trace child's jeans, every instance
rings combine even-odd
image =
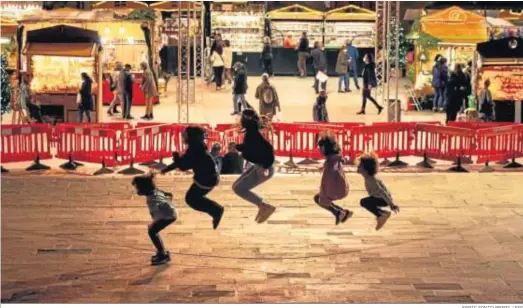
[[[338,86],[338,91],[347,90],[349,89],[348,82],[348,73],[344,73],[346,74],[341,74],[339,75]],[[342,88],[342,85],[346,86],[344,87],[346,88]]]
[[[152,223],[148,228],[148,233],[150,238],[158,253],[165,253],[165,249],[162,241],[158,233],[168,226],[177,220],[174,216],[173,218],[157,220]]]
[[[261,167],[257,165],[251,165],[235,182],[232,187],[233,191],[240,197],[249,202],[258,206],[262,204],[263,202],[262,198],[255,194],[251,190],[256,187],[270,179],[274,174],[274,169],[272,166],[267,170],[269,170],[268,174],[263,174],[259,171]]]
[[[380,208],[383,207],[387,207],[388,205],[384,199],[370,196],[360,200],[360,205],[367,210],[373,214],[377,217],[380,217],[384,211]]]
[[[222,206],[206,197],[206,196],[213,188],[207,189],[203,188],[194,183],[186,193],[185,200],[188,205],[195,210],[209,214],[213,218],[221,212]]]

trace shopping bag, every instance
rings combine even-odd
[[[328,80],[328,76],[324,73],[322,71],[318,71],[317,76],[316,74],[316,79],[322,83],[326,82]]]
[[[78,92],[76,99],[76,103],[78,104],[81,104],[81,96]]]

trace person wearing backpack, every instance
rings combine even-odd
[[[256,88],[255,98],[259,100],[259,112],[261,116],[266,116],[270,118],[274,117],[277,112],[281,112],[281,108],[278,96],[276,90],[273,85],[270,85],[269,76],[266,72],[262,76],[262,83]]]

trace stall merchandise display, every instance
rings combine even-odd
[[[272,21],[271,24],[273,41],[273,45],[279,47],[283,46],[283,41],[288,34],[292,35],[293,39],[297,40],[301,37],[303,32],[306,31],[309,40],[309,44],[312,49],[314,42],[323,42],[323,21]]]
[[[179,38],[179,20],[178,16],[173,18],[167,18],[163,20],[163,25],[160,27],[162,39],[162,45],[169,46],[177,46]],[[193,18],[189,19],[186,16],[181,18],[182,29],[186,29],[188,25],[188,21],[190,21],[190,36],[201,36],[202,34],[201,21]]]
[[[213,31],[222,35],[222,39],[226,40],[230,40],[232,50],[236,52],[259,52],[263,47],[264,25],[264,17],[263,12],[232,12],[218,11],[212,13],[212,27]]]
[[[82,82],[80,73],[85,72],[90,76],[94,75],[95,62],[93,58],[69,57],[45,56],[34,55],[31,60],[33,76],[31,86],[34,93],[78,93]]]
[[[490,89],[494,100],[507,101],[515,101],[523,99],[523,66],[486,66],[478,72],[476,83],[477,93],[479,93],[483,87],[484,82],[487,78],[491,81]]]
[[[375,44],[375,24],[368,22],[327,22],[325,26],[325,46],[328,48],[338,48],[345,44],[347,40],[352,40],[353,45],[359,48],[373,48]]]

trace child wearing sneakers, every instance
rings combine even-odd
[[[193,179],[193,183],[187,192],[185,198],[186,203],[193,209],[207,214],[212,217],[213,229],[217,229],[224,213],[224,208],[214,201],[206,197],[219,183],[220,177],[219,178],[220,171],[213,158],[207,149],[205,141],[206,135],[205,129],[195,126],[190,126],[185,129],[183,135],[184,141],[187,145],[187,149],[182,157],[178,152],[174,152],[174,162],[161,171],[163,175],[177,168],[182,171],[193,170],[194,175]]]
[[[395,205],[389,192],[383,183],[376,175],[378,172],[378,157],[373,153],[368,154],[364,154],[359,157],[359,161],[357,171],[360,174],[364,177],[365,187],[369,195],[368,197],[361,199],[360,204],[361,206],[376,216],[377,222],[376,230],[380,230],[391,216],[391,212],[380,209],[383,207],[390,206],[390,209],[395,213],[399,213],[399,207]]]
[[[154,180],[156,173],[152,172],[145,175],[137,176],[133,179],[132,184],[136,189],[138,195],[146,197],[147,205],[153,221],[148,227],[148,233],[151,240],[157,251],[157,254],[152,257],[151,260],[152,265],[159,265],[164,264],[170,261],[170,255],[168,251],[166,251],[159,235],[159,232],[177,220],[177,213],[172,203],[172,194],[162,191],[157,188]]]
[[[344,222],[354,214],[351,211],[344,209],[333,203],[333,201],[343,199],[348,195],[349,189],[348,183],[346,180],[342,163],[343,159],[340,155],[340,150],[333,135],[328,133],[324,133],[319,136],[318,146],[321,152],[325,157],[325,162],[323,166],[323,171],[320,190],[320,193],[314,196],[314,200],[316,204],[329,211],[335,216],[335,221],[336,225]]]

